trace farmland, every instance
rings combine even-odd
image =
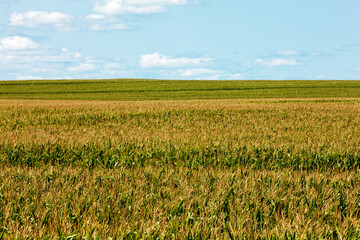
[[[271,239],[360,239],[360,81],[276,81],[270,82],[258,81],[193,81],[110,80],[106,81],[50,81],[4,82],[0,85],[0,223],[0,238],[9,239],[107,239],[111,237],[117,239],[185,239]]]
[[[81,100],[131,100],[135,101],[142,100],[165,100],[206,99],[238,99],[261,98],[356,98],[360,97],[360,81],[180,81],[151,80],[133,79],[123,79],[121,80],[63,80],[41,81],[5,81],[0,83],[0,99],[34,99]]]

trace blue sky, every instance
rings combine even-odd
[[[190,79],[360,79],[360,0],[299,0],[295,1],[283,0],[157,0],[0,0],[0,80],[46,79],[129,78]]]

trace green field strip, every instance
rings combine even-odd
[[[360,81],[192,81],[148,80],[119,79],[117,80],[73,80],[23,81],[8,81],[0,82],[0,98],[5,99],[40,99],[105,100],[144,100],[197,99],[268,98],[360,98]]]

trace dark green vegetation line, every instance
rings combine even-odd
[[[277,170],[281,169],[302,170],[310,171],[315,170],[328,171],[339,171],[360,170],[360,150],[356,152],[333,152],[323,153],[313,152],[305,149],[301,151],[294,150],[291,146],[287,148],[257,147],[250,148],[246,147],[225,148],[218,146],[212,146],[200,148],[195,148],[179,149],[170,145],[165,149],[151,147],[147,147],[142,144],[137,145],[124,143],[123,145],[115,146],[110,145],[100,147],[94,144],[71,146],[67,147],[60,144],[34,144],[29,146],[23,145],[18,145],[14,146],[10,145],[0,144],[0,164],[15,166],[40,167],[46,165],[66,167],[82,167],[91,168],[98,167],[111,169],[125,167],[163,166],[184,167],[196,168],[201,167],[218,167],[222,168],[245,167],[252,169],[262,170]]]
[[[355,98],[360,97],[360,81],[182,81],[160,80],[120,79],[118,80],[69,80],[27,81],[8,81],[0,82],[0,99],[48,99],[71,100],[134,100],[203,99],[230,99],[253,98]]]

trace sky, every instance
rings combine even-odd
[[[168,0],[0,0],[0,80],[49,79],[102,79],[125,78],[217,80],[238,80],[335,79],[360,79],[360,0]]]

